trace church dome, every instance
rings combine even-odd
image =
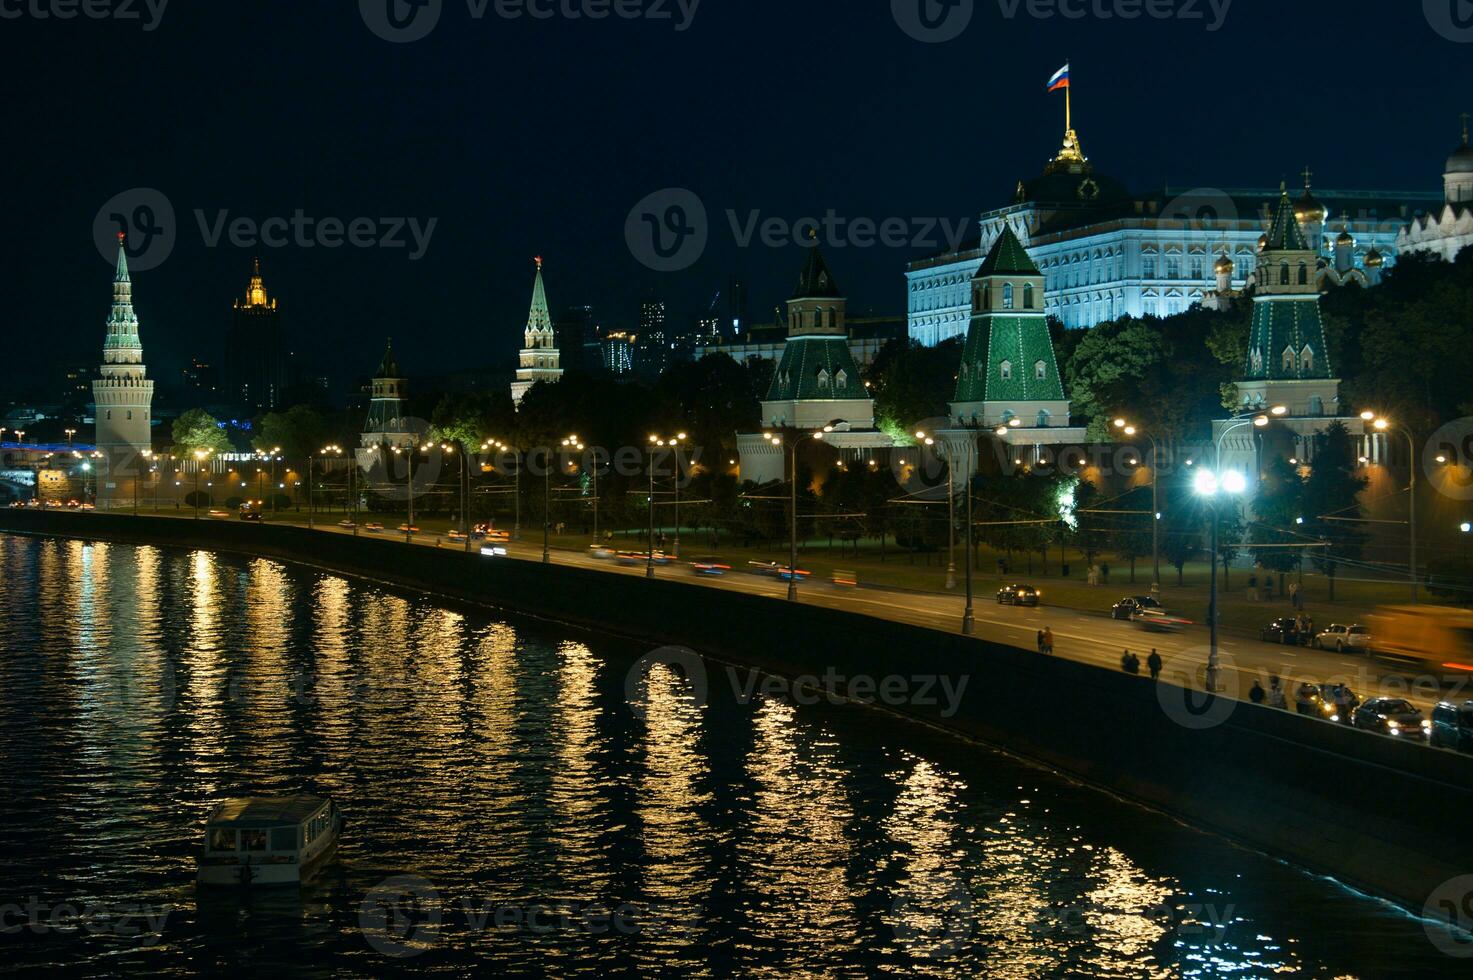
[[[1365,258],[1365,264],[1367,267],[1378,268],[1384,264],[1384,257],[1374,246],[1367,254]]]
[[[1218,258],[1214,264],[1214,269],[1217,274],[1228,274],[1233,272],[1234,268],[1234,264],[1232,259],[1227,254],[1223,254]]]
[[[1260,252],[1264,251],[1267,247],[1268,243],[1268,236],[1265,234],[1260,236],[1257,245],[1257,250]]]
[[[1295,211],[1296,217],[1301,224],[1306,224],[1318,222],[1323,223],[1328,216],[1328,211],[1307,187],[1304,193],[1295,204]]]
[[[1465,143],[1454,151],[1447,160],[1445,174],[1464,174],[1473,173],[1473,147]]]
[[[1346,227],[1336,238],[1336,247],[1354,247],[1356,241]]]

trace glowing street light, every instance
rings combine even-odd
[[[1223,496],[1239,496],[1246,490],[1247,482],[1242,473],[1233,469],[1219,474],[1204,468],[1196,471],[1193,477],[1193,488],[1197,494],[1211,501],[1212,511],[1211,543],[1209,557],[1211,568],[1208,618],[1210,640],[1206,679],[1206,686],[1209,692],[1216,692],[1219,668],[1218,647],[1218,590],[1217,586],[1219,543],[1219,502]]]
[[[1417,565],[1416,496],[1417,492],[1417,464],[1415,443],[1410,430],[1373,411],[1368,410],[1362,412],[1360,416],[1364,421],[1370,422],[1376,431],[1383,434],[1393,429],[1406,437],[1408,448],[1408,460],[1410,477],[1409,496],[1409,574],[1413,606],[1417,604],[1419,587]],[[1363,456],[1359,458],[1362,464],[1368,463],[1367,457]],[[1444,457],[1438,456],[1438,463],[1446,462]]]

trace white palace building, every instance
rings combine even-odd
[[[1012,230],[1046,279],[1047,312],[1072,328],[1085,328],[1123,316],[1166,316],[1183,312],[1226,284],[1233,293],[1244,290],[1255,271],[1260,241],[1280,197],[1279,188],[1166,189],[1150,193],[1132,193],[1119,181],[1099,173],[1082,151],[1077,134],[1069,128],[1062,149],[1037,178],[1018,182],[1012,204],[981,214],[978,233],[959,249],[913,262],[907,267],[908,333],[926,345],[966,335],[971,314],[971,279],[1005,228]],[[1294,210],[1317,257],[1316,282],[1322,290],[1350,281],[1373,286],[1401,250],[1423,244],[1407,241],[1406,227],[1427,229],[1420,216],[1440,213],[1445,238],[1448,226],[1465,219],[1466,206],[1452,194],[1416,191],[1316,189],[1307,170]],[[1469,169],[1468,153],[1456,156],[1459,169]],[[1218,279],[1221,271],[1230,273],[1225,284]]]

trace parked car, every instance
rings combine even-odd
[[[1288,645],[1298,645],[1305,642],[1299,631],[1296,617],[1282,617],[1272,621],[1260,630],[1260,639],[1265,642],[1273,642]]]
[[[1112,618],[1119,620],[1130,620],[1137,611],[1147,610],[1164,611],[1161,602],[1152,596],[1135,596],[1122,598],[1112,606]]]
[[[1423,718],[1421,711],[1403,698],[1376,697],[1368,700],[1355,710],[1353,717],[1354,727],[1409,740],[1421,740],[1427,738],[1432,723]]]
[[[1038,606],[1041,596],[1041,592],[1030,585],[1015,583],[1001,588],[997,594],[997,603],[1002,604],[1009,604],[1017,606]]]
[[[1320,632],[1314,637],[1312,645],[1320,649],[1332,649],[1338,652],[1349,650],[1368,653],[1370,645],[1370,633],[1368,628],[1362,625],[1331,624],[1326,630]]]
[[[1434,746],[1450,748],[1465,753],[1473,753],[1473,699],[1458,705],[1445,701],[1437,704],[1432,711],[1430,720],[1429,743]]]

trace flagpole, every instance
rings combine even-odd
[[[1066,132],[1072,131],[1072,72],[1070,77],[1066,79]],[[1066,67],[1070,67],[1070,62],[1066,61]]]

